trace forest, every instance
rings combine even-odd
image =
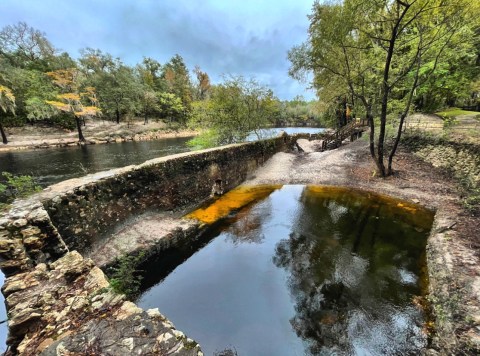
[[[203,144],[209,146],[234,142],[243,139],[252,129],[271,126],[318,126],[323,123],[316,102],[308,102],[300,95],[289,101],[280,101],[270,89],[251,78],[225,74],[221,83],[213,84],[208,74],[196,65],[191,71],[180,54],[173,55],[169,61],[163,64],[154,58],[144,57],[140,64],[129,65],[100,49],[86,48],[80,49],[78,58],[74,59],[71,54],[57,50],[42,31],[21,22],[3,27],[0,33],[0,128],[3,144],[9,143],[4,127],[31,125],[48,125],[78,130],[79,140],[83,141],[82,127],[87,119],[112,121],[112,125],[122,122],[129,122],[141,117],[146,124],[150,120],[162,120],[175,130],[187,127],[205,131]]]

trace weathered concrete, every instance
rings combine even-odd
[[[201,202],[210,195],[215,180],[220,179],[225,190],[229,190],[242,182],[259,166],[279,150],[285,149],[283,138],[245,144],[233,145],[201,151],[197,153],[185,153],[151,160],[139,165],[111,171],[110,175],[88,181],[81,179],[68,181],[73,187],[63,186],[52,187],[43,197],[43,203],[53,223],[68,246],[82,253],[89,250],[94,242],[111,234],[114,228],[130,217],[149,211],[177,211]]]
[[[0,267],[8,278],[2,290],[5,295],[9,320],[8,354],[116,354],[161,354],[200,355],[201,351],[195,342],[187,338],[156,311],[145,312],[112,291],[103,273],[90,258],[84,259],[80,253],[92,256],[99,265],[110,265],[117,257],[142,251],[153,254],[179,241],[196,237],[200,230],[199,224],[171,219],[186,209],[208,198],[214,185],[226,191],[238,185],[276,152],[286,149],[292,140],[288,136],[275,139],[228,146],[191,153],[180,154],[148,161],[138,166],[130,166],[63,182],[50,187],[26,200],[14,202],[12,209],[0,219]],[[149,234],[123,235],[119,228],[138,216],[143,217],[143,223],[154,222]],[[115,242],[110,239],[112,232],[117,232]],[[157,219],[162,221],[160,230]]]

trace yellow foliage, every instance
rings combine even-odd
[[[15,102],[15,97],[12,92],[8,87],[0,85],[0,108],[5,112],[10,111],[14,114]]]
[[[101,113],[101,110],[98,108],[94,106],[84,106],[81,111],[74,112],[77,117],[88,116],[95,116]]]
[[[57,109],[65,112],[69,112],[73,111],[72,108],[72,106],[63,102],[55,101],[46,101],[46,103],[52,106]]]
[[[87,97],[92,104],[96,105],[98,101],[97,101],[94,87],[86,87],[85,92],[79,93],[78,88],[79,85],[78,80],[78,75],[79,73],[77,69],[67,69],[63,70],[59,70],[47,73],[48,76],[52,78],[53,83],[62,89],[64,93],[57,95],[58,101],[46,101],[46,103],[61,111],[73,113],[76,117],[91,116],[96,116],[101,112],[100,109],[94,106],[84,106],[81,101],[81,97]]]
[[[70,102],[80,102],[80,97],[78,94],[74,93],[64,93],[66,94],[61,94],[57,95],[58,98],[65,101]]]

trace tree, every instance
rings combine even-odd
[[[231,77],[226,79],[223,83],[212,88],[210,99],[195,103],[193,116],[190,121],[190,125],[196,128],[205,130],[203,134],[192,142],[205,147],[234,143],[244,141],[249,134],[267,126],[271,117],[275,115],[276,104],[276,100],[271,90],[265,87],[260,85],[253,79],[247,80],[242,77]]]
[[[472,19],[472,5],[466,0],[366,0],[344,0],[346,1],[326,5],[315,3],[310,20],[310,42],[294,48],[289,52],[289,57],[292,62],[291,75],[299,79],[308,71],[312,71],[314,75],[313,84],[320,94],[332,98],[346,95],[353,106],[359,101],[363,107],[363,111],[370,124],[370,152],[379,172],[383,176],[392,174],[392,162],[401,136],[403,123],[410,110],[416,90],[421,84],[426,83],[429,77],[436,72],[439,63],[447,48],[455,48],[461,43],[469,40],[470,29],[465,23]],[[389,152],[386,146],[386,124],[388,114],[399,115],[399,128]],[[376,138],[374,114],[379,116],[379,134]],[[388,168],[384,165],[388,156]]]
[[[79,142],[85,142],[81,127],[81,118],[98,115],[100,111],[97,106],[98,103],[96,97],[95,88],[91,87],[85,87],[83,92],[81,91],[80,84],[79,71],[75,69],[68,70],[60,70],[47,73],[51,78],[54,84],[59,87],[61,93],[57,95],[57,100],[54,101],[50,100],[45,102],[60,111],[68,114],[75,120],[78,132]],[[87,100],[91,105],[85,105],[82,103],[82,99]]]
[[[148,86],[152,90],[158,92],[162,92],[166,91],[166,85],[165,81],[162,77],[162,67],[160,63],[154,59],[148,57],[144,57],[141,64],[137,65],[136,69],[139,77],[142,84]]]
[[[179,118],[183,124],[191,111],[192,99],[192,86],[188,70],[182,57],[177,54],[167,63],[163,66],[163,74],[162,76],[166,83],[166,88],[168,92],[173,94],[181,100],[184,107],[185,108],[184,115]]]
[[[0,56],[6,58],[12,66],[26,68],[44,70],[48,68],[48,61],[55,55],[55,49],[47,39],[44,33],[29,26],[24,22],[19,22],[18,24],[6,26],[0,32]]]
[[[199,66],[195,66],[194,71],[197,81],[196,85],[195,98],[197,100],[203,100],[207,99],[211,86],[210,79],[207,73],[202,71],[201,70]]]
[[[95,87],[102,111],[106,115],[114,119],[119,124],[123,115],[127,114],[132,115],[137,112],[141,111],[142,86],[136,75],[134,69],[126,65],[118,58],[114,58],[109,54],[96,49],[87,48],[81,51],[82,56],[80,59],[81,68],[86,77],[89,86]]]
[[[169,93],[161,92],[157,93],[158,107],[159,112],[158,113],[160,118],[164,120],[168,120],[170,123],[175,122],[181,122],[184,116],[186,108],[184,106],[180,98],[178,98],[175,94]]]
[[[0,107],[4,113],[6,113],[10,112],[14,114],[15,112],[15,98],[11,90],[5,86],[0,85]],[[0,133],[2,137],[2,140],[3,144],[7,144],[8,142],[2,123],[2,121],[0,118]]]
[[[16,124],[22,124],[29,121],[48,119],[55,115],[55,111],[44,101],[53,99],[56,95],[54,86],[48,76],[40,71],[8,66],[5,76],[11,84],[10,86],[16,98],[17,106],[16,112],[18,117]]]
[[[142,90],[141,100],[142,102],[142,110],[144,117],[144,124],[148,124],[148,117],[152,112],[158,108],[158,99],[156,94],[154,91],[147,89],[149,87],[147,87]]]

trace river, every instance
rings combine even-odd
[[[192,137],[183,137],[179,138],[166,138],[161,140],[117,143],[58,148],[40,149],[0,153],[0,172],[6,171],[16,175],[31,175],[41,187],[46,187],[61,181],[82,176],[88,174],[145,162],[150,159],[189,151],[190,147],[186,144]],[[262,130],[261,134],[262,138],[274,136],[283,130],[290,134],[301,133],[317,133],[324,129],[316,128],[294,128],[277,128]],[[246,139],[251,141],[256,139],[253,134]]]

